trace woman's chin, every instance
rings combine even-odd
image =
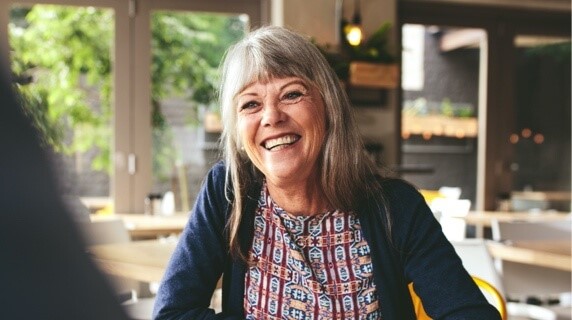
[[[271,183],[278,185],[289,183],[288,184],[296,183],[294,182],[298,181],[303,181],[305,182],[309,180],[311,174],[315,169],[311,169],[306,162],[297,164],[292,162],[287,162],[283,163],[279,163],[270,165],[266,167],[265,174],[266,179]]]

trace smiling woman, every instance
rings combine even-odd
[[[225,160],[212,167],[203,185],[189,222],[182,234],[160,286],[154,312],[155,319],[211,318],[215,311],[208,309],[210,297],[222,275],[223,312],[216,317],[231,319],[415,319],[415,313],[407,285],[412,282],[428,313],[438,319],[500,319],[496,309],[489,305],[466,271],[419,192],[405,182],[378,177],[366,155],[347,97],[336,76],[318,49],[305,37],[281,27],[264,27],[255,31],[229,49],[223,62],[220,96],[224,126],[223,137]]]

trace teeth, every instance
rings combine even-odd
[[[275,149],[279,150],[295,142],[299,139],[299,137],[295,135],[287,135],[285,136],[268,140],[266,141],[264,147],[269,150]]]

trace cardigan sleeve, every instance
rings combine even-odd
[[[166,270],[157,294],[153,312],[153,319],[159,320],[168,319],[225,319],[223,314],[215,315],[214,310],[209,309],[210,301],[217,283],[223,272],[224,265],[228,252],[224,234],[225,218],[229,205],[224,195],[225,169],[223,163],[218,163],[209,172],[198,196],[188,222],[183,231]]]
[[[500,319],[498,312],[494,306],[490,305],[463,266],[461,261],[450,242],[445,237],[438,222],[434,217],[420,193],[413,187],[403,182],[394,180],[389,187],[389,193],[390,213],[392,218],[393,238],[400,256],[406,282],[413,282],[414,290],[419,296],[428,315],[435,319],[445,319],[449,320],[458,319]]]

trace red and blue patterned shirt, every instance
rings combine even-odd
[[[380,305],[373,277],[370,249],[362,234],[360,222],[356,215],[351,212],[332,211],[310,216],[292,216],[275,204],[264,185],[255,215],[253,244],[250,253],[250,258],[253,263],[246,273],[244,310],[248,319],[381,319]]]

